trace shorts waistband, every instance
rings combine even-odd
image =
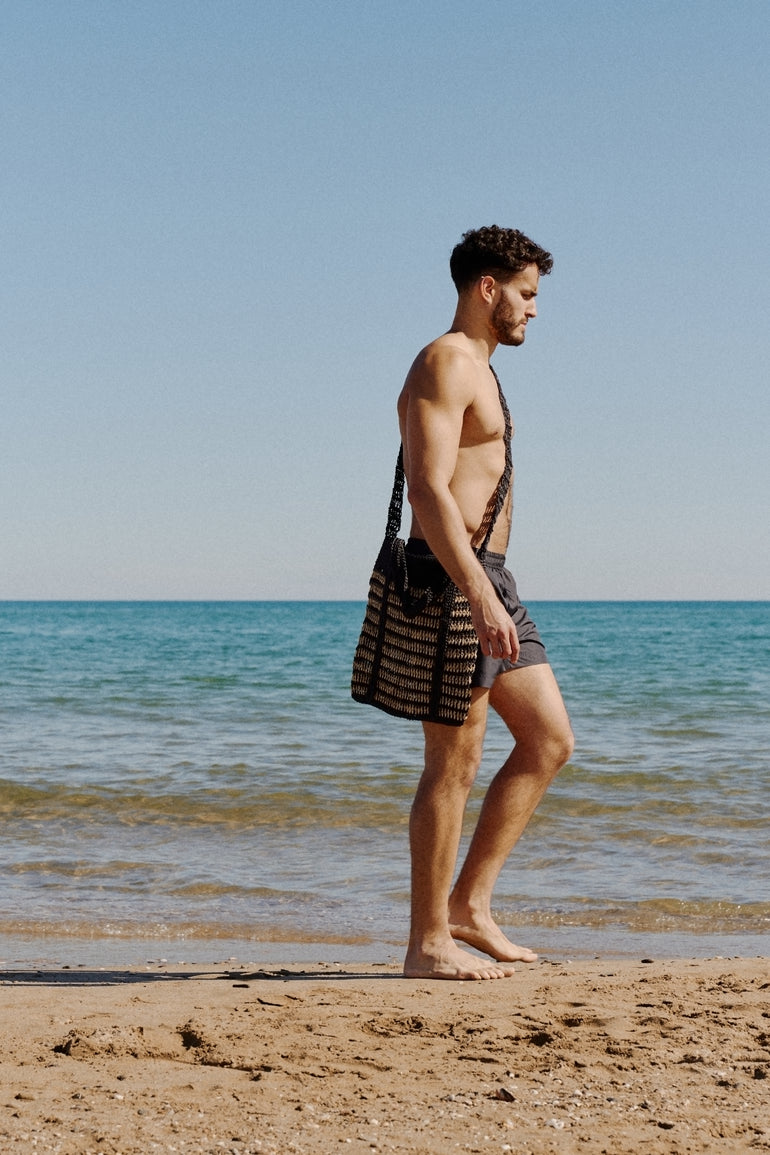
[[[425,539],[416,538],[410,537],[406,543],[406,551],[414,556],[418,556],[427,559],[432,559],[437,560],[432,552]],[[487,552],[483,559],[482,564],[485,568],[498,569],[505,568],[505,555],[491,552]]]

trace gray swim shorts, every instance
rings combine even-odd
[[[482,566],[514,623],[520,645],[519,659],[514,663],[507,659],[492,658],[483,654],[480,648],[471,686],[490,688],[499,674],[512,670],[548,662],[546,651],[537,629],[526,608],[519,600],[516,584],[512,574],[505,567],[505,555],[487,553]]]
[[[483,568],[514,623],[520,645],[519,659],[514,663],[507,659],[492,658],[483,654],[480,647],[472,682],[473,687],[490,688],[498,675],[511,670],[548,662],[544,644],[526,608],[519,600],[514,578],[506,568],[504,555],[487,553],[483,563]],[[423,539],[409,538],[406,547],[407,564],[411,583],[417,587],[423,587],[447,580],[445,573]]]

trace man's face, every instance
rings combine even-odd
[[[491,315],[490,322],[494,335],[500,345],[517,346],[524,342],[526,323],[537,314],[535,299],[538,291],[539,277],[538,266],[532,263],[517,273],[507,282],[496,281],[496,289],[499,294]]]

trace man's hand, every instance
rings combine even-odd
[[[515,627],[512,620],[494,591],[490,588],[491,592],[480,601],[474,608],[472,604],[472,620],[481,645],[482,653],[493,658],[504,658],[516,662],[519,656],[520,646]]]

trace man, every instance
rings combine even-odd
[[[464,980],[508,978],[516,961],[533,962],[537,955],[510,942],[491,917],[491,896],[498,875],[552,779],[572,754],[573,740],[565,706],[536,629],[517,596],[514,581],[503,564],[510,532],[512,504],[510,492],[495,526],[483,566],[471,546],[505,466],[505,419],[497,382],[489,361],[498,344],[517,346],[524,342],[527,323],[535,317],[539,277],[551,271],[552,256],[518,231],[493,226],[467,232],[451,254],[450,269],[459,297],[452,328],[426,347],[413,363],[397,404],[412,517],[410,551],[435,556],[468,600],[480,646],[470,710],[462,727],[424,722],[425,764],[411,812],[412,905],[410,938],[404,969],[406,976]],[[516,742],[513,751],[489,786],[464,865],[452,887],[467,799],[480,764],[489,705],[502,717]],[[460,941],[492,957],[490,962],[458,945]]]

